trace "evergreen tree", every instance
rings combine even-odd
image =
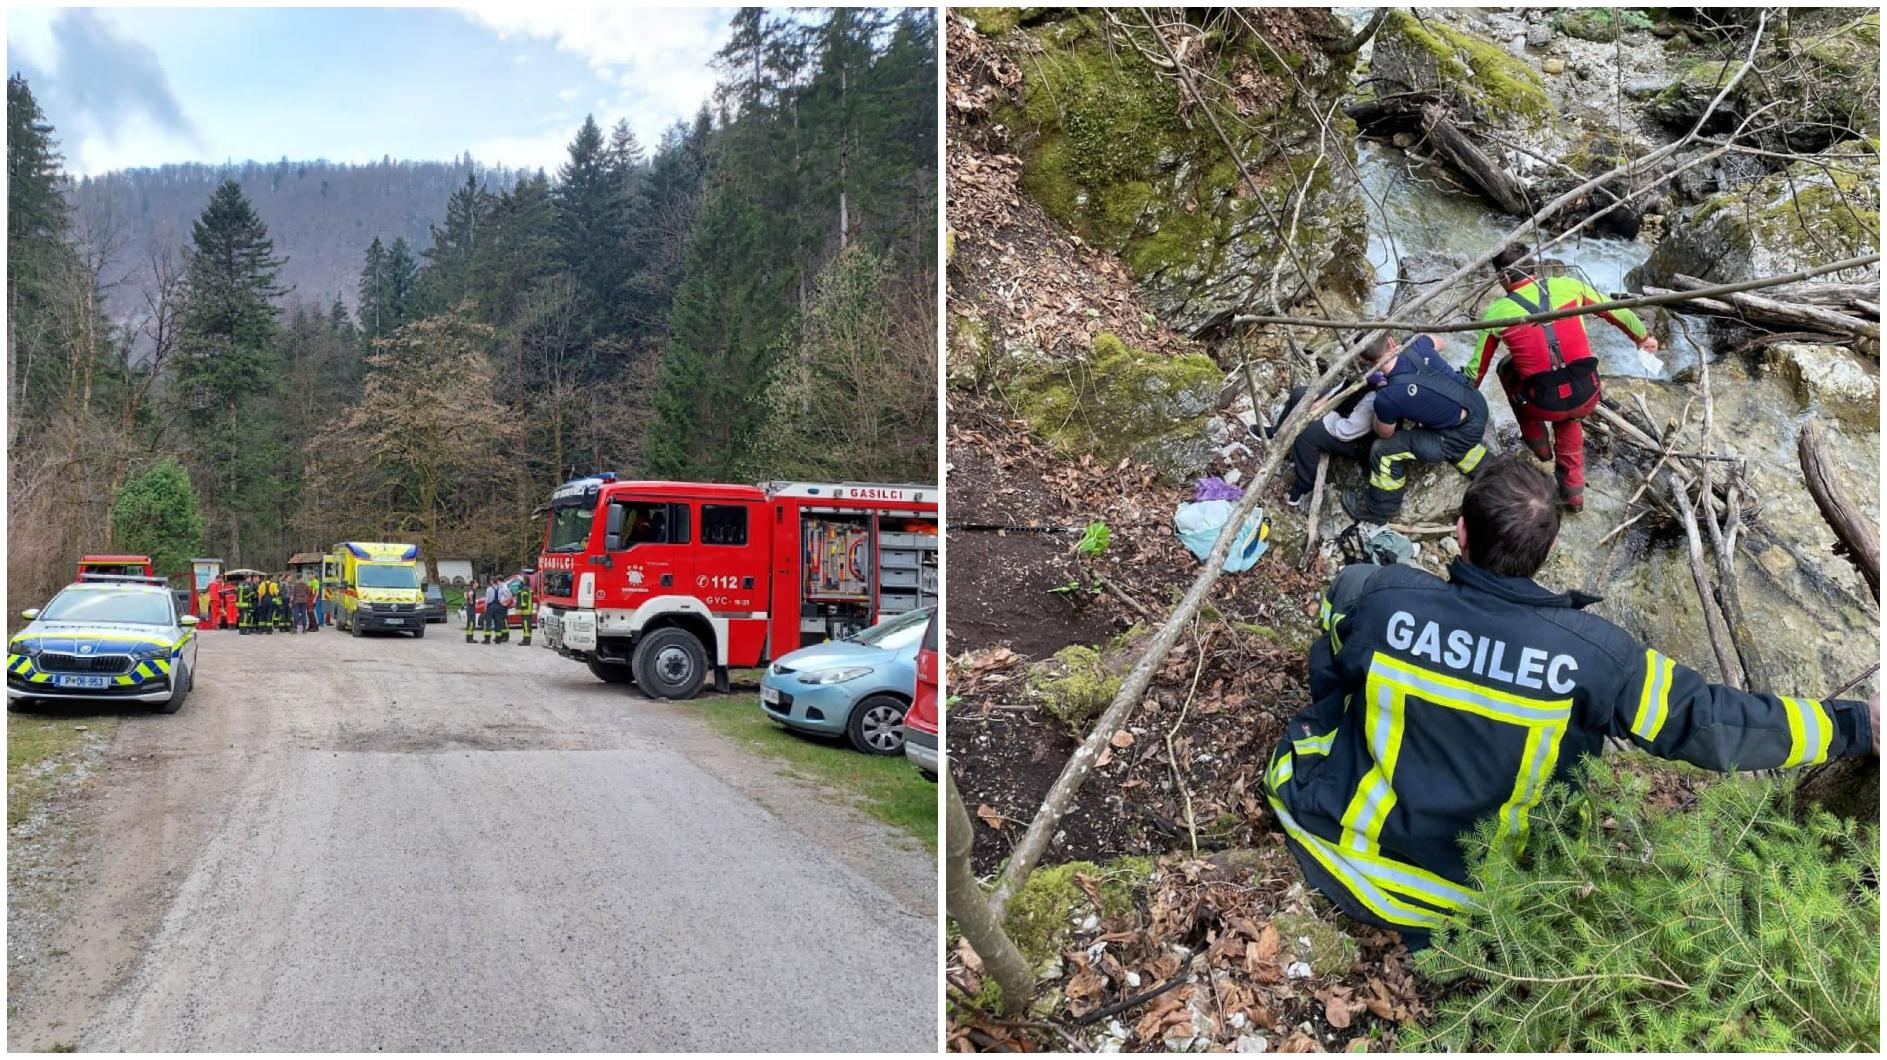
[[[418,263],[409,245],[403,237],[397,237],[387,252],[385,265],[386,279],[385,295],[387,312],[391,320],[389,331],[400,326],[416,316],[417,304]]]
[[[685,279],[676,294],[671,321],[672,336],[664,352],[654,403],[655,417],[646,448],[648,471],[664,477],[725,480],[746,463],[758,428],[765,418],[763,399],[775,353],[790,340],[793,313],[778,271],[758,266],[770,244],[768,224],[751,199],[726,182],[710,191],[699,215],[685,265]]]
[[[228,522],[225,555],[239,561],[246,527],[278,507],[277,497],[283,486],[284,450],[267,423],[260,405],[280,384],[277,311],[273,301],[286,292],[276,281],[283,259],[276,257],[266,228],[233,179],[221,184],[193,229],[193,244],[185,274],[177,360],[177,394],[184,422],[193,439],[192,454],[204,472],[197,479],[215,484],[214,504]]]
[[[110,517],[114,546],[123,551],[150,556],[157,571],[184,570],[191,558],[202,554],[204,522],[198,508],[198,499],[187,472],[174,456],[167,456],[119,488]]]
[[[616,297],[625,232],[624,196],[621,184],[611,167],[611,154],[593,117],[587,117],[569,147],[569,161],[561,168],[553,196],[557,207],[557,232],[563,267],[574,277],[582,304],[582,314],[589,343],[588,366],[593,373],[605,368],[596,349],[598,343],[619,333],[624,319]]]
[[[358,287],[358,317],[363,338],[369,341],[383,336],[391,330],[394,324],[389,288],[389,275],[386,249],[379,238],[375,237],[366,252]]]
[[[51,388],[72,351],[54,337],[61,328],[53,303],[58,299],[53,289],[60,275],[72,273],[76,257],[65,242],[70,224],[68,208],[61,190],[61,162],[52,130],[25,80],[17,75],[8,80],[7,191],[8,334],[9,384],[15,438],[34,413],[45,406]]]
[[[416,315],[426,315],[442,311],[470,296],[477,281],[476,270],[480,236],[486,235],[495,197],[481,187],[475,174],[468,174],[464,185],[455,191],[447,201],[444,226],[431,226],[432,245],[422,252],[427,261],[420,280]]]

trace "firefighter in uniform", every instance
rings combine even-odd
[[[256,619],[255,624],[260,633],[267,635],[275,631],[275,609],[279,591],[273,577],[265,574],[260,580],[257,592]]]
[[[1525,844],[1529,812],[1553,781],[1568,781],[1582,757],[1599,753],[1607,736],[1625,739],[1652,754],[1716,770],[1787,768],[1877,752],[1878,698],[1863,702],[1783,697],[1715,685],[1584,609],[1596,597],[1551,591],[1530,580],[1549,554],[1560,521],[1553,483],[1521,455],[1495,459],[1469,487],[1456,527],[1461,553],[1445,579],[1404,565],[1348,567],[1331,583],[1322,608],[1325,631],[1310,649],[1311,705],[1290,722],[1266,769],[1268,797],[1307,880],[1355,919],[1399,931],[1414,950],[1453,912],[1474,903],[1460,841],[1484,819],[1494,818],[1501,843]]]
[[[1385,335],[1376,344],[1377,361],[1367,380],[1374,389],[1373,434],[1348,444],[1360,448],[1366,444],[1367,489],[1361,497],[1345,497],[1344,504],[1352,518],[1375,524],[1389,523],[1399,513],[1410,467],[1415,463],[1449,462],[1465,475],[1473,475],[1486,453],[1483,442],[1488,420],[1487,402],[1469,382],[1442,358],[1434,338],[1419,335],[1401,348]]]
[[[506,610],[503,599],[507,592],[501,579],[494,575],[484,594],[485,608],[483,619],[485,644],[504,643],[508,638],[508,630]]]
[[[477,603],[479,591],[477,579],[473,578],[465,590],[463,602],[463,612],[466,643],[475,643],[475,635],[478,625]]]
[[[1582,420],[1599,404],[1601,387],[1597,358],[1592,352],[1583,316],[1523,325],[1503,325],[1503,321],[1551,310],[1601,303],[1606,300],[1583,281],[1572,277],[1550,277],[1541,282],[1519,268],[1519,263],[1531,252],[1524,245],[1506,247],[1492,262],[1506,293],[1490,302],[1482,318],[1487,325],[1464,372],[1479,388],[1499,346],[1504,343],[1508,351],[1496,372],[1518,422],[1524,440],[1536,459],[1554,461],[1561,501],[1574,514],[1583,509],[1584,455]],[[1641,351],[1656,352],[1660,346],[1637,315],[1626,308],[1596,314],[1630,338]]]
[[[534,596],[531,585],[532,571],[527,569],[519,577],[517,590],[514,595],[516,611],[521,620],[521,634],[520,645],[527,646],[531,645],[532,627],[534,616]]]
[[[258,599],[257,593],[258,585],[254,579],[245,576],[236,586],[236,605],[238,613],[239,635],[250,635],[256,632],[257,607]]]

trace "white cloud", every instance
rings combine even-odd
[[[568,159],[568,144],[573,135],[571,131],[562,129],[524,136],[502,136],[490,138],[472,145],[469,152],[481,163],[510,166],[525,169],[541,168],[551,175]]]
[[[33,66],[43,70],[52,68],[57,62],[57,49],[51,24],[59,10],[52,8],[10,8],[6,15],[7,50]]]
[[[575,88],[566,88],[558,92],[558,98],[563,101],[567,102],[575,100],[582,90]]]
[[[511,4],[468,9],[466,16],[507,38],[520,36],[551,41],[558,48],[584,58],[599,76],[638,94],[639,111],[631,114],[631,122],[645,135],[655,133],[675,121],[689,118],[712,93],[716,77],[708,64],[726,38],[733,9],[693,8],[679,9],[593,8]]]

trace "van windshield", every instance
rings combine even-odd
[[[581,552],[587,544],[590,534],[593,516],[593,508],[576,505],[552,509],[546,548],[546,552]]]
[[[363,588],[394,589],[412,589],[418,587],[417,572],[415,566],[400,564],[361,564],[356,569],[357,584]]]

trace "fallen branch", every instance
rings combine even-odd
[[[1315,556],[1319,537],[1321,509],[1330,456],[1326,453],[1320,453],[1312,491],[1306,507],[1307,529],[1307,539],[1297,567],[1301,571],[1307,570]]]
[[[1454,124],[1446,110],[1438,104],[1429,104],[1422,109],[1421,120],[1425,135],[1457,169],[1467,177],[1496,205],[1506,213],[1521,216],[1534,209],[1536,201],[1531,187],[1493,162],[1475,146],[1471,139]]]
[[[1705,569],[1702,544],[1696,516],[1684,488],[1673,480],[1671,484],[1671,494],[1680,512],[1687,537],[1690,566],[1704,616],[1707,632],[1722,675],[1722,683],[1738,688],[1744,688],[1746,683],[1738,658],[1717,609]]]
[[[1804,328],[1840,335],[1857,335],[1878,339],[1879,329],[1877,324],[1817,305],[1785,301],[1748,293],[1734,292],[1727,295],[1727,300],[1742,311],[1741,315],[1752,321],[1794,328]],[[1704,291],[1710,286],[1703,281],[1683,274],[1672,276],[1672,283],[1679,290],[1690,292]]]
[[[1270,447],[1186,594],[1162,626],[1155,630],[1109,704],[1049,789],[1033,820],[1017,843],[990,900],[998,914],[1041,859],[1058,824],[1071,807],[1107,739],[1119,729],[1140,702],[1159,667],[1224,571],[1224,562],[1250,513],[1258,506],[1297,434],[1313,419],[1335,405],[1354,386],[1321,401],[1301,401],[1280,426],[1277,435],[1288,442]],[[1541,222],[1594,188],[1678,152],[1698,136],[1727,97],[1753,66],[1755,51],[1765,33],[1769,14],[1762,12],[1749,53],[1685,136],[1639,159],[1629,161],[1568,190],[1511,231],[1506,238],[1476,256],[1406,306],[1412,312],[1439,298],[1449,287],[1486,268],[1503,247],[1537,229]],[[1329,393],[1350,372],[1355,361],[1383,329],[1371,327],[1341,350],[1321,377],[1307,388],[1306,394]],[[1154,21],[1142,11],[1149,25]]]
[[[1503,320],[1502,325],[1508,327],[1530,323],[1540,323],[1616,310],[1708,301],[1719,296],[1766,288],[1878,263],[1882,256],[1876,253],[1809,268],[1781,276],[1760,278],[1687,291],[1665,290],[1659,294],[1611,300],[1601,303],[1572,306]],[[1484,321],[1431,322],[1402,320],[1331,320],[1308,317],[1262,315],[1237,315],[1232,323],[1312,327],[1347,330],[1361,329],[1391,331],[1406,334],[1436,334],[1482,330],[1487,326]]]
[[[1843,495],[1834,480],[1818,425],[1812,420],[1803,426],[1798,441],[1798,453],[1806,483],[1816,505],[1841,544],[1848,559],[1860,570],[1875,598],[1879,601],[1879,548],[1877,531]]]

